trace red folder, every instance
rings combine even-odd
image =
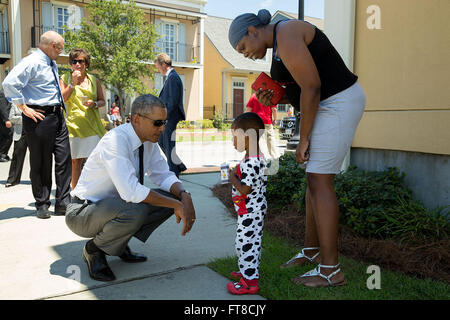
[[[268,90],[273,90],[273,95],[271,101],[272,104],[274,105],[278,104],[281,99],[283,98],[285,89],[282,87],[275,81],[266,74],[267,73],[262,72],[251,86],[253,90],[257,91],[261,88],[261,91]]]

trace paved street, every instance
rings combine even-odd
[[[67,228],[64,217],[54,216],[45,220],[36,218],[29,174],[29,163],[27,155],[20,185],[9,188],[4,187],[10,162],[0,163],[0,255],[2,260],[0,264],[0,299],[137,299],[222,300],[263,299],[259,296],[233,296],[226,291],[227,279],[207,268],[205,264],[216,258],[234,255],[235,221],[221,202],[213,196],[210,188],[220,180],[218,172],[182,175],[183,184],[192,193],[198,219],[191,232],[183,238],[180,234],[181,226],[176,224],[175,218],[171,218],[153,233],[145,245],[133,237],[130,243],[132,249],[148,256],[148,261],[141,264],[126,264],[116,257],[108,257],[108,261],[117,278],[114,282],[104,283],[93,280],[88,276],[87,268],[81,257],[82,249],[87,239],[78,237]],[[237,161],[242,157],[235,152],[230,141],[204,144],[198,143],[178,143],[178,149],[181,157],[189,168],[209,168],[217,166],[224,161],[229,162]],[[146,176],[145,185],[152,185]],[[53,204],[55,188],[51,199]]]

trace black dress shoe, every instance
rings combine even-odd
[[[183,164],[185,163],[182,163],[178,165],[178,168],[179,172],[182,172],[187,170],[187,167]]]
[[[16,183],[12,184],[14,183],[6,183],[5,186],[5,188],[11,187],[17,185]]]
[[[119,256],[124,262],[133,263],[139,262],[143,262],[147,260],[147,257],[144,255],[132,252],[129,247],[130,246],[126,246],[126,248],[124,252]]]
[[[61,206],[57,207],[55,205],[54,215],[59,216],[64,216],[66,213],[66,208],[65,206]]]
[[[37,217],[41,219],[46,219],[50,218],[51,214],[50,216],[50,211],[46,208],[38,208],[36,214]]]
[[[87,264],[89,272],[90,277],[95,280],[102,281],[112,281],[116,279],[112,271],[108,265],[106,260],[105,255],[102,251],[98,251],[94,253],[90,254],[86,251],[86,245],[83,249],[83,259]]]

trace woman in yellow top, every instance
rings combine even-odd
[[[70,51],[69,58],[71,73],[64,74],[61,78],[60,84],[67,111],[67,117],[66,122],[68,129],[71,149],[72,163],[72,188],[75,188],[81,173],[82,163],[91,153],[106,131],[101,121],[98,108],[105,105],[104,97],[100,81],[92,75],[87,73],[87,69],[90,64],[90,55],[87,50],[80,48],[75,48]]]

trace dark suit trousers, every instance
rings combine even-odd
[[[22,131],[22,136],[18,141],[14,141],[14,147],[13,156],[11,162],[7,182],[14,185],[20,183],[22,172],[25,157],[27,149],[27,141],[26,134]]]
[[[169,170],[175,173],[178,178],[180,171],[179,173],[178,165],[182,163],[182,162],[179,158],[176,153],[175,145],[176,139],[176,127],[177,123],[174,124],[169,122],[163,132],[158,141],[159,145],[166,156],[168,161],[167,161],[169,166]]]
[[[9,150],[13,140],[13,129],[11,128],[7,128],[4,122],[0,122],[0,155],[8,155]]]
[[[52,155],[54,155],[55,161],[55,178],[56,184],[55,207],[66,206],[70,203],[70,188],[72,165],[68,131],[66,126],[64,117],[61,111],[51,113],[46,113],[43,120],[36,123],[31,119],[23,115],[23,127],[26,134],[30,155],[30,176],[33,195],[36,201],[35,208],[47,208],[51,205],[50,197],[52,182]]]

